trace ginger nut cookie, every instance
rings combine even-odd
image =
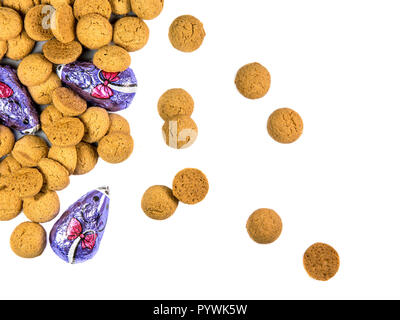
[[[282,109],[275,110],[270,116],[267,123],[267,129],[269,134],[275,141],[286,144],[295,142],[302,135],[303,129],[303,122],[299,114],[293,110],[288,108],[280,108]]]
[[[158,185],[150,187],[146,190],[143,196],[141,201],[141,205],[142,209],[147,216],[153,219],[158,220],[163,220],[168,218],[173,215],[176,210],[178,206],[179,201],[174,196],[171,189],[165,186]]]
[[[6,179],[10,182],[7,188],[8,191],[15,193],[18,197],[22,198],[31,197],[39,193],[43,185],[43,177],[39,170],[35,168],[21,168]]]
[[[309,276],[314,279],[322,281],[326,281],[332,278],[338,272],[340,264],[339,256],[335,249],[327,244],[321,243],[315,243],[307,249],[304,255],[303,260],[304,267]]]
[[[6,56],[11,59],[14,60],[20,60],[24,58],[31,53],[35,45],[35,41],[31,39],[25,31],[22,31],[18,36],[14,38],[7,41],[7,51]]]
[[[160,15],[164,5],[164,0],[130,0],[131,6],[132,11],[140,18],[146,20],[151,20],[155,18]]]
[[[62,4],[57,7],[51,18],[51,30],[56,39],[62,43],[69,43],[75,39],[75,16],[74,18],[72,7],[66,4]]]
[[[50,104],[52,101],[52,94],[54,90],[60,87],[61,87],[61,81],[57,74],[53,72],[47,80],[43,83],[36,86],[32,86],[28,87],[28,90],[31,95],[32,99],[38,104],[45,105]]]
[[[24,24],[25,30],[30,38],[36,41],[43,41],[50,40],[53,36],[51,29],[51,15],[53,12],[54,8],[44,5],[37,5],[29,10],[26,15],[24,20]]]
[[[131,10],[130,0],[109,0],[111,6],[112,12],[113,13],[116,15],[125,15],[132,11]]]
[[[40,120],[42,129],[45,133],[47,136],[48,134],[48,129],[57,121],[64,117],[63,116],[61,112],[56,108],[55,109],[54,105],[48,105],[42,112],[40,116]]]
[[[63,43],[55,39],[53,39],[46,42],[43,46],[43,53],[46,58],[50,61],[55,64],[66,64],[71,63],[76,61],[82,53],[82,45],[77,41],[72,41],[68,43]]]
[[[64,87],[61,87],[54,90],[52,96],[53,105],[65,116],[78,116],[82,114],[86,111],[87,107],[86,101],[79,96],[72,90]]]
[[[90,107],[79,117],[85,127],[85,134],[82,140],[88,143],[92,143],[97,142],[106,135],[109,129],[110,125],[110,119],[108,114],[106,110],[102,108],[98,107]]]
[[[194,107],[194,103],[193,99],[189,93],[183,89],[175,88],[176,89],[171,89],[165,92],[160,98],[158,102],[158,112],[160,116],[163,120],[167,120],[173,117],[178,116],[190,116],[193,112]]]
[[[48,190],[48,191],[38,193],[38,194],[33,197],[25,198],[23,201],[23,211],[26,217],[33,222],[39,223],[43,223],[48,222],[54,219],[58,214],[60,210],[60,201],[58,196],[56,192]]]
[[[198,19],[190,15],[184,15],[175,19],[171,25],[169,31],[169,38],[171,43],[174,48],[180,51],[185,52],[192,52],[196,50],[201,46],[206,35],[204,30],[203,25]]]
[[[42,54],[38,53],[34,53],[27,56],[22,60],[17,69],[17,73],[18,77],[22,84],[26,86],[35,86],[45,82],[50,76],[52,72],[53,68],[52,63],[45,58]]]
[[[89,49],[98,49],[108,44],[112,41],[113,33],[113,28],[109,21],[101,15],[92,13],[84,16],[79,20],[76,29],[78,39],[80,43]]]
[[[237,88],[240,93],[245,97],[251,99],[257,99],[261,98],[265,96],[269,90],[271,83],[271,79],[269,71],[265,67],[258,63],[250,63],[240,68],[236,75],[235,82]]]
[[[39,161],[38,166],[39,171],[43,174],[43,190],[60,191],[64,189],[68,186],[70,182],[69,177],[69,171],[62,165],[56,161],[48,158],[44,158]]]
[[[15,192],[10,192],[7,188],[5,189],[1,189],[0,192],[0,221],[8,221],[12,219],[13,219],[19,215],[22,209],[22,201]]]
[[[1,125],[0,126],[0,158],[10,153],[12,150],[14,146],[15,142],[15,138],[13,132],[8,127]]]
[[[32,222],[23,222],[15,228],[11,236],[10,241],[10,245],[13,252],[20,257],[25,258],[34,258],[40,256],[43,252],[46,246],[47,242],[46,231],[40,224]]]
[[[208,192],[209,188],[209,184],[207,178],[204,173],[197,169],[191,168],[187,168],[177,173],[173,181],[173,188],[172,188],[174,196],[180,201],[186,204],[194,204],[198,203],[203,200],[206,196]]]
[[[134,142],[131,136],[120,132],[114,132],[107,135],[101,139],[98,145],[97,151],[100,157],[105,161],[111,163],[119,163],[124,161],[129,158],[133,151],[134,146]]]
[[[108,0],[75,0],[73,7],[74,7],[74,14],[76,18],[78,20],[85,16],[89,14],[97,14],[102,16],[107,19],[110,19],[112,10],[111,11],[111,6]]]
[[[107,134],[109,134],[113,132],[119,132],[124,133],[130,135],[130,127],[129,123],[125,118],[118,114],[114,113],[110,113],[109,116],[110,122],[110,126],[108,131]]]
[[[182,149],[190,147],[194,143],[197,138],[198,134],[198,128],[194,120],[187,116],[176,116],[165,121],[162,130],[164,140],[169,147],[177,149]]]
[[[24,15],[33,7],[40,4],[40,0],[3,0],[3,5],[4,7],[8,7],[13,9]]]
[[[12,175],[13,173],[22,168],[21,164],[10,154],[8,156],[3,159],[0,163],[0,177],[4,177]]]
[[[95,147],[89,144],[84,142],[80,142],[76,147],[77,153],[77,162],[76,167],[74,173],[74,175],[82,175],[87,173],[94,169],[97,163],[98,159],[98,154]]]
[[[21,18],[19,14],[14,10],[10,8],[4,7],[0,7],[0,40],[6,41],[14,38],[20,34],[23,28],[23,23]]]
[[[94,55],[93,60],[94,65],[101,70],[108,72],[122,72],[129,68],[131,62],[131,58],[128,52],[124,49],[118,46],[114,45],[106,45],[98,50]]]
[[[48,147],[46,141],[38,136],[34,135],[26,135],[21,138],[16,142],[12,151],[12,156],[24,167],[36,167],[39,161],[43,158],[47,156],[48,152]]]
[[[77,153],[76,146],[65,147],[61,147],[53,145],[49,150],[48,157],[48,158],[56,161],[63,165],[67,170],[68,170],[69,174],[73,174],[75,170],[77,163]]]
[[[3,58],[7,51],[8,45],[7,46],[7,41],[3,40],[0,40],[0,61]]]
[[[77,145],[82,139],[84,135],[84,126],[82,122],[78,118],[68,117],[63,117],[47,129],[47,136],[51,144],[57,146],[64,147],[68,147]]]
[[[278,239],[282,231],[282,222],[280,217],[275,211],[271,209],[259,209],[252,213],[248,219],[246,226],[248,233],[252,240],[260,244],[270,244]]]
[[[133,52],[142,49],[147,43],[149,39],[149,29],[145,22],[139,18],[133,17],[123,17],[117,21],[114,25],[113,41],[117,45],[125,49],[130,52]]]

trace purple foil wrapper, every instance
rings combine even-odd
[[[57,73],[63,83],[87,101],[97,106],[102,107],[112,112],[122,110],[128,108],[136,94],[137,86],[137,81],[134,73],[131,68],[119,73],[111,73],[103,71],[99,69],[91,63],[87,62],[75,62],[69,64],[57,66]]]
[[[0,65],[0,120],[2,124],[8,127],[19,131],[24,134],[32,134],[39,130],[40,124],[38,114],[30,95],[24,86],[20,83],[15,70],[11,67],[6,65]]]
[[[54,225],[50,233],[50,246],[57,256],[66,262],[71,264],[84,262],[94,257],[98,250],[102,239],[108,218],[109,208],[109,191],[108,187],[103,187],[92,191],[83,196],[73,204],[67,210]]]

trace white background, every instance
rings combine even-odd
[[[135,141],[134,153],[128,161],[116,166],[100,161],[95,170],[86,176],[73,176],[69,187],[60,193],[62,212],[83,194],[99,185],[110,184],[112,195],[109,221],[99,252],[93,260],[79,265],[68,265],[54,255],[49,245],[41,257],[27,261],[15,256],[9,247],[9,238],[13,228],[26,219],[23,214],[12,221],[0,223],[1,298],[48,298],[197,299],[358,298],[400,298],[398,287],[400,283],[399,147],[400,87],[399,1],[341,0],[257,0],[238,1],[232,0],[166,0],[164,12],[156,19],[148,22],[151,34],[148,46],[132,55],[132,66],[138,78],[140,89],[131,107],[120,114],[129,119]],[[199,168],[209,177],[210,189],[205,201],[193,206],[180,204],[174,216],[165,221],[152,221],[141,211],[140,202],[145,189],[155,184],[171,185],[174,175],[185,167]],[[193,95],[195,102],[193,117],[199,128],[199,137],[193,146],[185,150],[175,150],[166,146],[161,135],[162,121],[157,114],[157,100],[165,90],[181,86]],[[326,242],[336,248],[342,260],[337,276],[327,282],[319,282],[309,278],[302,265],[303,252],[314,242]],[[193,14],[203,22],[207,35],[202,47],[194,53],[186,54],[173,49],[168,40],[168,28],[173,19],[182,14]],[[268,68],[272,77],[272,85],[267,97],[254,101],[245,99],[235,90],[234,79],[238,67],[257,60]],[[280,107],[290,107],[300,113],[305,124],[304,135],[293,145],[280,145],[267,135],[266,124],[269,113]],[[271,208],[279,213],[283,221],[282,236],[272,245],[258,245],[249,238],[245,227],[248,216],[255,210],[262,207]],[[49,232],[55,221],[44,225]]]

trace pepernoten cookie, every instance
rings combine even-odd
[[[74,175],[82,175],[87,173],[94,169],[97,163],[98,159],[98,154],[95,147],[89,144],[84,142],[80,142],[76,147],[77,153],[77,162],[76,167],[74,173]]]
[[[107,19],[109,19],[111,15],[112,9],[111,11],[111,6],[108,0],[75,0],[73,7],[74,7],[74,14],[75,16],[78,20],[85,16],[89,14],[98,14],[102,16]]]
[[[286,144],[294,142],[299,139],[302,134],[303,130],[303,122],[299,114],[295,111],[291,109],[287,108],[282,108],[274,111],[270,116],[267,123],[267,129],[270,136],[277,142]]]
[[[16,217],[20,214],[22,207],[22,201],[15,192],[11,192],[6,188],[0,190],[0,221],[8,221],[15,218]]]
[[[117,21],[114,25],[113,41],[117,45],[125,49],[130,52],[133,52],[142,49],[147,43],[149,39],[149,29],[145,22],[139,18],[133,17],[123,17]]]
[[[109,0],[111,6],[112,12],[113,13],[116,15],[125,15],[132,11],[131,10],[130,0]]]
[[[23,14],[24,15],[28,12],[30,8],[34,7],[36,5],[40,4],[40,0],[3,0],[3,3],[4,7],[8,7],[13,9]]]
[[[107,134],[109,134],[113,132],[119,132],[124,133],[130,135],[130,127],[129,123],[125,118],[118,114],[114,113],[110,113],[109,116],[110,122],[110,126],[108,131]]]
[[[40,120],[42,129],[45,133],[47,136],[48,134],[48,129],[57,121],[64,117],[63,116],[61,112],[56,108],[55,109],[54,105],[48,105],[42,112],[40,116]]]
[[[326,281],[332,278],[338,272],[340,264],[340,260],[338,254],[334,248],[327,244],[321,243],[315,243],[307,249],[304,255],[303,260],[303,264],[306,271],[311,278],[322,281]]]
[[[32,86],[28,87],[28,90],[33,100],[38,104],[46,105],[51,103],[52,101],[52,94],[54,90],[60,87],[61,87],[61,81],[57,74],[53,72],[47,80],[43,83],[36,86]]]
[[[13,173],[22,168],[21,164],[10,154],[4,158],[0,163],[0,178],[3,177],[9,176]]]
[[[173,188],[172,188],[174,196],[180,201],[186,204],[195,204],[203,200],[206,196],[208,192],[209,188],[209,184],[207,178],[204,173],[197,169],[191,168],[187,168],[177,173],[173,181]]]
[[[0,126],[0,158],[10,153],[12,150],[14,146],[15,142],[15,138],[13,133],[8,127],[1,125]]]
[[[22,198],[31,197],[39,193],[43,185],[43,177],[41,173],[35,168],[21,168],[12,174],[11,176],[7,177],[7,188],[10,192],[15,193],[18,197],[22,199]]]
[[[194,103],[193,99],[189,93],[183,89],[179,88],[175,88],[166,91],[160,98],[158,102],[158,112],[160,116],[163,120],[167,120],[173,117],[178,116],[190,116],[193,112],[194,107]]]
[[[47,243],[46,232],[44,228],[40,224],[32,222],[24,222],[17,226],[13,232],[10,239],[10,245],[13,252],[17,255],[23,258],[34,258],[40,256],[43,252],[45,248]]]
[[[265,67],[258,63],[251,63],[246,65],[239,69],[236,76],[235,83],[238,90],[244,97],[251,99],[257,99],[261,98],[265,96],[269,90],[271,83],[271,78],[269,72]]]
[[[22,60],[17,69],[17,73],[18,77],[22,84],[26,86],[35,86],[40,84],[46,81],[50,76],[52,72],[52,63],[45,58],[42,54],[38,53],[34,53],[27,56]]]
[[[48,222],[54,219],[58,214],[60,210],[60,203],[58,195],[55,191],[47,191],[39,193],[33,197],[25,198],[23,201],[23,211],[26,217],[33,222],[39,223],[43,223]]]
[[[20,60],[22,59],[31,53],[35,45],[35,41],[31,39],[25,31],[22,32],[16,37],[7,41],[7,51],[6,56],[11,59],[14,60]]]
[[[50,61],[55,64],[66,64],[71,63],[76,61],[82,53],[82,48],[81,44],[77,41],[72,41],[68,43],[63,43],[55,39],[53,39],[46,42],[42,47],[44,56]]]
[[[141,205],[142,209],[147,216],[153,219],[158,220],[163,220],[168,218],[173,215],[177,208],[179,203],[178,199],[174,196],[171,189],[165,186],[157,185],[151,187],[145,191],[141,201]]]
[[[282,222],[280,217],[275,211],[271,209],[259,209],[252,213],[248,220],[246,225],[247,231],[251,239],[260,244],[270,244],[278,239],[282,231]]]
[[[63,147],[75,146],[82,140],[84,133],[84,126],[82,122],[78,118],[68,117],[63,117],[48,128],[46,133],[49,140],[52,145]]]
[[[73,174],[75,170],[77,163],[77,153],[76,146],[64,147],[53,146],[49,149],[48,158],[52,159],[58,162],[64,166],[69,172],[69,174]]]
[[[84,100],[73,91],[65,87],[61,87],[54,90],[52,96],[53,105],[65,116],[78,116],[84,113],[87,108],[87,104],[85,100]]]
[[[19,14],[14,9],[4,7],[0,7],[0,40],[6,41],[14,38],[20,34],[22,30],[23,26],[22,20]]]
[[[162,130],[164,140],[169,147],[177,149],[181,149],[189,147],[194,143],[198,135],[198,128],[194,120],[187,116],[176,116],[165,121]]]
[[[79,20],[76,27],[77,37],[81,44],[90,49],[98,49],[110,43],[112,39],[113,35],[113,28],[109,21],[109,20],[98,14],[91,13],[84,16]]]
[[[52,12],[55,9],[45,7],[45,5],[38,5],[31,8],[27,13],[25,17],[24,24],[25,30],[30,38],[36,41],[43,41],[50,40],[53,36],[50,26],[50,20]],[[42,27],[45,26],[46,28]]]
[[[56,161],[48,158],[42,158],[39,162],[37,167],[43,176],[43,190],[60,191],[66,188],[70,183],[68,170],[66,168]]]
[[[133,151],[134,146],[134,142],[131,136],[120,132],[114,132],[107,135],[101,139],[98,145],[97,151],[100,157],[105,161],[111,163],[119,163],[124,161],[129,158]]]
[[[43,139],[38,136],[32,135],[26,135],[21,138],[16,142],[12,151],[12,155],[22,166],[27,167],[36,167],[39,161],[43,158],[47,156],[48,152],[48,148],[47,143]]]
[[[73,13],[72,7],[67,4],[60,4],[56,9],[56,10],[51,17],[51,30],[53,34],[57,40],[63,43],[69,43],[75,39],[75,19]]]
[[[130,0],[131,6],[132,11],[140,18],[142,19],[149,20],[156,18],[161,12],[163,8],[164,2],[164,0]]]
[[[98,107],[89,107],[79,118],[83,123],[85,127],[85,134],[82,140],[86,142],[91,143],[97,142],[106,135],[109,129],[110,125],[110,119],[108,114],[106,110],[102,108]]]
[[[192,52],[196,50],[201,46],[206,35],[204,30],[203,25],[198,19],[190,15],[184,15],[175,19],[172,23],[169,30],[169,38],[171,43],[174,48],[180,51],[185,52]]]
[[[94,65],[101,70],[108,72],[122,72],[129,68],[131,62],[131,58],[128,52],[124,49],[118,46],[114,45],[106,45],[98,50],[94,55],[93,60]]]

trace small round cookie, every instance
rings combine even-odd
[[[13,219],[19,215],[22,209],[22,201],[17,195],[15,192],[11,192],[6,189],[8,188],[4,189],[0,189],[0,221],[8,221],[12,219]]]
[[[61,81],[57,74],[53,72],[47,80],[43,83],[36,86],[34,86],[28,87],[28,90],[32,98],[37,104],[46,105],[51,103],[52,101],[52,94],[54,90],[60,87],[61,87]]]
[[[72,7],[67,4],[62,4],[57,7],[55,12],[51,17],[51,30],[53,34],[57,40],[63,43],[69,43],[75,39],[75,19],[73,13]]]
[[[101,70],[108,72],[122,72],[129,68],[131,62],[131,58],[128,52],[124,49],[118,46],[114,45],[106,45],[98,50],[94,55],[93,60],[94,65]]]
[[[51,126],[47,130],[47,136],[51,144],[56,146],[63,147],[68,147],[77,145],[82,139],[84,135],[84,126],[82,122],[78,118],[68,117],[64,117],[57,121]]]
[[[198,128],[194,120],[187,116],[177,116],[167,120],[166,120],[162,128],[162,132],[165,143],[170,147],[176,149],[182,149],[190,147],[196,140],[198,135]]]
[[[178,116],[190,116],[193,112],[194,107],[194,103],[193,99],[189,93],[183,89],[175,88],[176,89],[171,89],[165,92],[160,98],[158,102],[158,112],[163,120],[167,120],[173,117]]]
[[[64,166],[69,172],[69,174],[73,174],[75,170],[77,163],[77,153],[76,146],[64,147],[53,146],[49,149],[48,158],[52,159],[58,162]]]
[[[321,243],[315,243],[307,249],[304,255],[303,260],[303,264],[306,271],[311,278],[322,281],[326,281],[330,279],[335,276],[339,269],[340,263],[340,259],[338,254],[335,249],[327,244]]]
[[[81,44],[77,41],[72,41],[68,43],[62,43],[56,39],[53,39],[46,42],[43,46],[43,53],[46,58],[50,61],[55,64],[66,64],[71,63],[76,61],[82,53],[82,48]]]
[[[89,107],[79,118],[83,123],[85,127],[85,134],[82,140],[88,143],[92,143],[97,142],[106,135],[109,129],[110,125],[110,120],[107,112],[104,108],[96,107]]]
[[[3,6],[11,8],[17,11],[23,15],[25,15],[29,10],[30,9],[36,5],[40,4],[40,0],[3,0]]]
[[[74,7],[74,14],[76,18],[78,20],[85,16],[89,14],[97,14],[102,16],[107,19],[110,19],[112,10],[111,11],[111,6],[108,0],[75,0],[73,7]]]
[[[76,146],[77,152],[77,162],[76,167],[74,173],[74,175],[82,175],[87,173],[94,169],[97,163],[98,159],[98,154],[95,147],[87,143],[83,142],[81,142]]]
[[[97,151],[100,157],[105,161],[113,164],[122,162],[129,158],[133,151],[134,146],[134,142],[131,136],[120,132],[115,132],[105,136],[101,139],[98,145]]]
[[[172,23],[169,30],[169,38],[171,43],[174,48],[180,51],[185,52],[192,52],[196,50],[201,46],[206,35],[204,30],[203,25],[198,19],[190,15],[184,15],[175,19]]]
[[[172,188],[174,196],[180,201],[186,204],[194,204],[198,203],[203,200],[206,196],[208,192],[209,188],[209,184],[207,178],[204,173],[197,169],[187,168],[177,173],[173,181],[173,188]]]
[[[21,138],[16,142],[12,151],[12,156],[24,167],[36,167],[39,161],[43,158],[47,156],[48,152],[48,147],[46,141],[38,136],[34,135],[26,135]]]
[[[22,168],[21,164],[10,154],[8,156],[3,159],[0,163],[0,177],[2,177],[11,176],[13,173]]]
[[[248,233],[252,240],[260,244],[270,244],[278,239],[282,231],[282,222],[280,217],[275,211],[271,209],[259,209],[252,213],[248,219],[246,226]]]
[[[144,21],[136,17],[123,17],[117,21],[114,25],[113,42],[117,45],[125,49],[130,52],[133,52],[142,49],[147,43],[149,39],[149,29]]]
[[[43,189],[46,190],[56,191],[60,191],[64,189],[68,186],[70,182],[69,175],[69,171],[62,165],[56,161],[48,158],[44,158],[39,161],[38,166],[39,171],[43,174]]]
[[[270,116],[268,120],[267,127],[268,132],[271,137],[276,141],[281,143],[286,144],[292,143],[299,139],[302,134],[303,130],[303,122],[299,114],[295,111],[291,109],[287,108],[282,108],[274,111]]]
[[[14,146],[15,142],[15,137],[13,133],[8,127],[1,125],[0,126],[0,158],[10,153],[12,150]]]
[[[257,99],[261,98],[265,96],[269,90],[271,83],[271,79],[269,71],[265,67],[258,63],[251,63],[246,65],[239,69],[236,76],[235,81],[236,86],[239,92],[245,97],[251,99]]]
[[[164,220],[168,218],[173,215],[177,208],[179,203],[178,199],[176,199],[172,192],[172,190],[165,186],[157,185],[151,187],[146,190],[143,196],[141,201],[141,205],[142,209],[147,216],[153,219],[158,220]]]
[[[14,10],[10,8],[4,7],[0,7],[0,40],[6,41],[14,38],[20,34],[23,28],[23,23],[21,18],[19,14]]]
[[[131,12],[131,9],[130,0],[109,0],[111,6],[112,12],[113,13],[116,15],[126,15]]]
[[[18,77],[22,84],[26,86],[35,86],[45,82],[50,76],[53,70],[52,63],[45,58],[42,54],[38,53],[34,53],[25,57],[18,66],[17,71]]]
[[[110,125],[109,129],[107,133],[108,134],[115,132],[119,132],[124,133],[130,135],[130,127],[129,123],[125,118],[118,114],[114,113],[110,113],[109,116],[110,121]]]
[[[75,93],[75,92],[68,88],[64,87],[59,87],[53,91],[52,98],[53,103],[56,108],[65,116],[78,116],[82,114],[86,111],[87,107],[87,102]]]
[[[3,40],[0,40],[0,61],[3,58],[7,51],[8,46],[7,45],[7,41]]]
[[[20,60],[24,58],[31,53],[35,45],[35,41],[31,39],[25,31],[22,32],[16,37],[7,41],[8,48],[7,51],[6,56],[11,59],[14,60]]]
[[[27,13],[25,17],[24,24],[25,30],[30,38],[36,41],[43,41],[50,40],[53,36],[50,26],[51,16],[55,10],[50,6],[42,5],[38,5],[31,8]],[[45,24],[46,28],[43,27]]]
[[[25,258],[34,258],[40,256],[43,252],[45,248],[47,243],[46,236],[46,231],[40,224],[32,222],[24,222],[17,226],[13,232],[10,239],[10,245],[13,252],[20,257]]]
[[[48,131],[51,126],[57,121],[63,118],[62,114],[58,109],[53,106],[55,105],[48,105],[42,112],[40,116],[41,127],[47,136],[48,135]]]
[[[23,202],[23,211],[26,217],[33,222],[40,223],[45,223],[50,221],[54,219],[58,214],[60,210],[60,203],[58,195],[55,191],[47,191],[39,193],[33,197],[25,198]]]
[[[164,0],[130,0],[131,6],[132,11],[140,18],[146,20],[151,20],[157,17],[161,12],[163,8],[164,4]]]
[[[82,17],[79,21],[76,28],[77,36],[80,43],[89,49],[98,49],[108,44],[112,41],[113,28],[109,21],[101,15],[97,14],[89,14]]]
[[[39,193],[43,185],[43,177],[39,170],[35,168],[21,168],[14,173],[9,177],[7,178],[9,181],[8,189],[12,192],[16,192],[16,195],[22,199],[27,197],[31,197]]]

